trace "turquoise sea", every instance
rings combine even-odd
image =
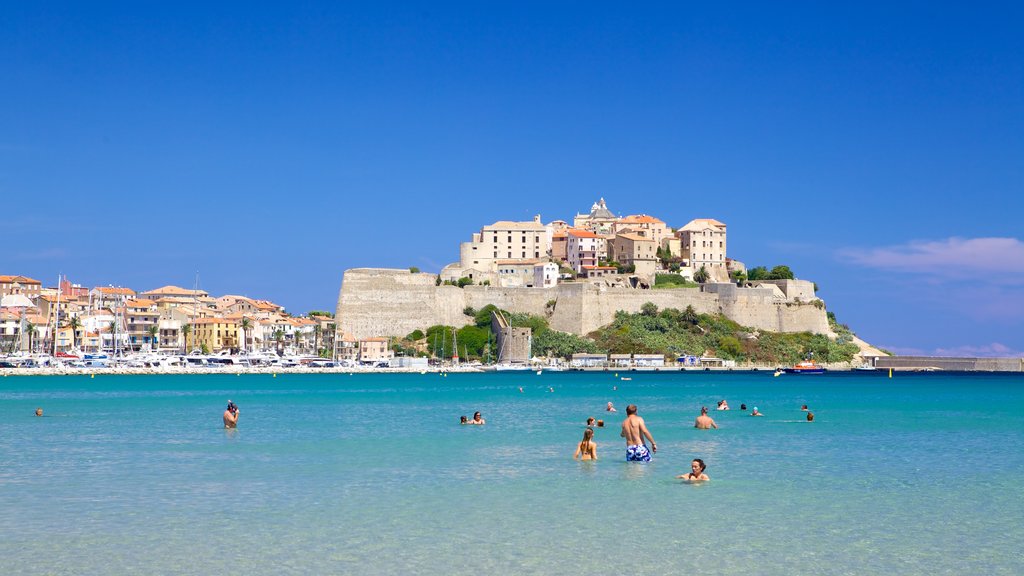
[[[548,374],[332,374],[12,377],[0,378],[0,574],[594,574],[631,572],[639,574],[1024,574],[1024,375],[979,374],[845,374],[772,376],[771,372],[609,373]],[[660,448],[650,464],[626,463],[618,427],[630,402],[637,404]],[[596,433],[599,462],[574,462],[571,457],[589,415],[607,421]],[[712,409],[724,397],[733,410],[712,413],[721,429],[700,432],[691,426],[702,404]],[[711,482],[693,486],[675,480],[696,456],[706,460]],[[224,431],[220,417],[229,398],[241,408],[238,430]],[[486,426],[459,426],[458,419],[480,409]],[[752,418],[738,408],[757,406],[766,417]],[[799,405],[808,404],[817,418],[808,424]],[[620,410],[614,415],[603,410],[609,400]]]

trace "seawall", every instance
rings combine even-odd
[[[639,312],[644,303],[651,302],[660,308],[684,309],[690,305],[699,313],[721,313],[742,325],[766,331],[830,333],[824,306],[781,299],[769,289],[739,288],[731,284],[712,284],[697,288],[642,290],[578,282],[564,283],[552,288],[508,288],[472,285],[461,288],[436,284],[436,275],[395,269],[358,268],[347,270],[344,274],[336,311],[340,330],[356,338],[380,336],[404,336],[416,330],[439,324],[461,326],[471,323],[472,318],[463,314],[465,307],[478,309],[490,304],[515,312],[523,312],[547,317],[553,329],[583,335],[612,322],[617,311]]]

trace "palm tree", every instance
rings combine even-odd
[[[319,338],[322,332],[322,329],[319,323],[315,325],[313,330],[314,334],[314,354],[318,356],[320,355],[319,344]]]
[[[277,344],[277,351],[279,355],[283,352],[283,343],[285,335],[284,330],[279,328],[274,333],[274,339]]]
[[[698,271],[694,275],[694,280],[701,284],[705,283],[710,279],[710,275],[705,266],[703,264]]]
[[[26,332],[28,336],[28,349],[31,354],[33,347],[33,337],[37,331],[36,325],[31,322],[27,322],[26,327]]]
[[[191,324],[185,324],[181,329],[184,341],[184,349],[183,353],[186,354],[188,353],[188,337],[191,332]]]
[[[248,349],[247,342],[249,338],[249,334],[252,327],[252,323],[249,318],[243,316],[240,326],[243,331],[243,337],[242,344],[243,352]]]
[[[151,350],[155,350],[156,341],[156,337],[160,329],[155,325],[151,325],[147,330],[147,332],[150,338],[150,342]]]
[[[71,348],[74,349],[76,348],[76,331],[81,328],[81,322],[77,316],[73,316],[68,319],[65,324],[65,327],[71,329],[71,336],[72,344]]]

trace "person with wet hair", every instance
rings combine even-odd
[[[702,459],[697,458],[691,461],[691,472],[689,473],[677,476],[677,479],[682,479],[689,482],[706,481],[710,479],[705,472],[706,466]]]

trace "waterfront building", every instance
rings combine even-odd
[[[359,362],[363,364],[370,364],[381,361],[386,361],[390,359],[392,355],[392,351],[388,348],[389,338],[365,338],[359,340],[358,344],[359,350]]]
[[[147,299],[139,299],[126,302],[123,315],[128,336],[130,350],[139,351],[145,349],[152,350],[156,349],[157,340],[156,336],[151,334],[153,328],[157,328],[157,333],[159,332],[158,323],[160,316],[160,312],[155,302]]]
[[[89,292],[90,306],[92,309],[105,308],[113,309],[122,308],[128,300],[134,299],[136,295],[135,291],[128,288],[109,286],[104,287],[97,287]]]
[[[203,290],[193,290],[171,285],[167,285],[159,288],[137,294],[139,298],[157,301],[163,300],[172,302],[176,301],[182,303],[191,302],[210,297],[209,293]]]
[[[205,347],[210,353],[225,350],[239,349],[238,322],[224,318],[197,318],[191,322],[191,336],[189,337],[190,345],[193,349]]]

